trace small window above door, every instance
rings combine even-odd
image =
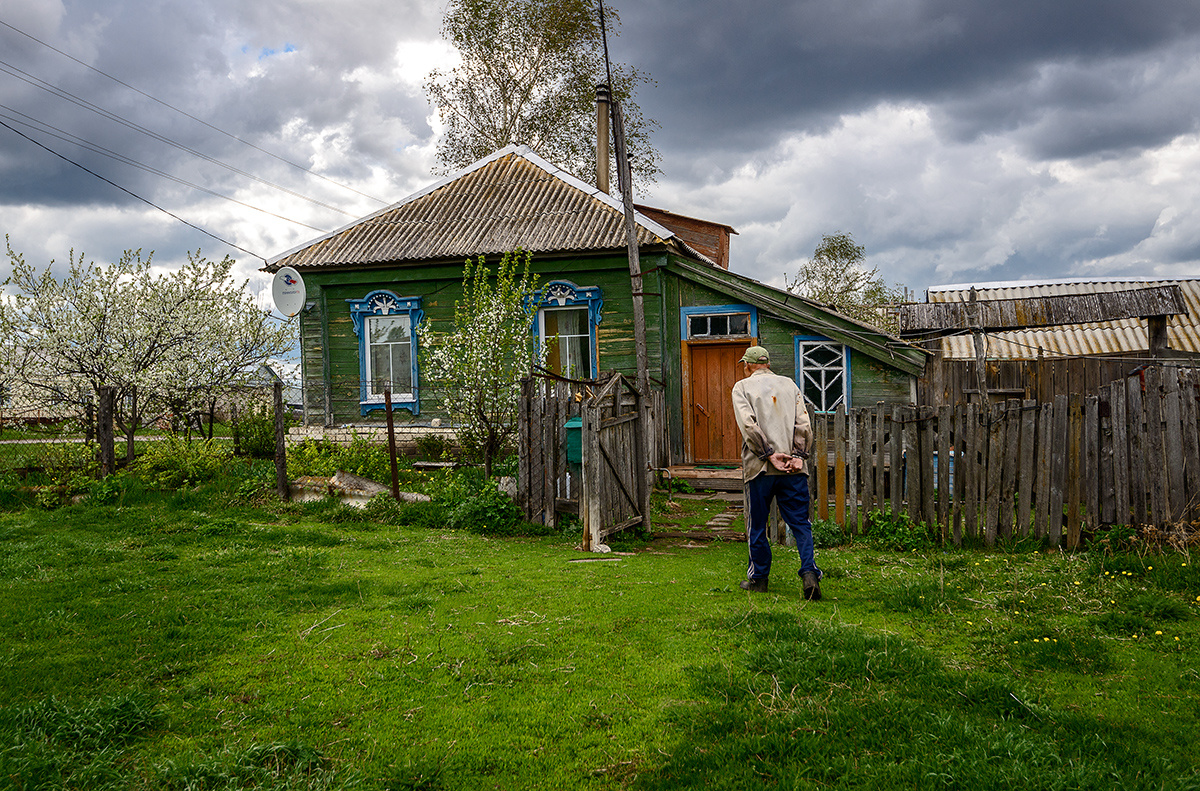
[[[720,306],[701,306],[681,308],[681,328],[685,340],[722,339],[730,339],[755,337],[757,332],[756,312],[753,307],[744,305],[724,305]]]

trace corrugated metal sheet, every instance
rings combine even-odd
[[[1037,357],[1039,346],[1048,355],[1094,355],[1145,354],[1149,345],[1145,320],[1123,319],[1114,321],[987,333],[987,356],[991,358],[1030,359]],[[1143,278],[1116,280],[1079,280],[1038,283],[1007,282],[975,285],[979,300],[1016,299],[1119,291],[1159,286],[1178,285],[1189,313],[1170,317],[1167,321],[1168,345],[1175,350],[1200,354],[1200,279],[1162,280]],[[948,359],[975,359],[972,336],[968,333],[944,338],[941,345]],[[926,299],[931,303],[966,302],[969,298],[970,284],[929,288]]]
[[[267,269],[379,264],[388,262],[454,258],[503,253],[519,247],[534,252],[625,249],[626,241],[622,206],[616,199],[554,167],[524,146],[511,146],[383,210],[267,261]],[[674,244],[687,254],[708,262],[707,258],[683,244],[667,228],[639,215],[636,224],[639,245]]]

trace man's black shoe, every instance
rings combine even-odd
[[[803,584],[803,595],[806,600],[816,601],[821,599],[821,591],[819,581],[819,576],[817,572],[810,571],[800,573]]]
[[[752,592],[759,592],[766,593],[768,590],[768,578],[764,578],[756,581],[744,580],[738,585],[741,589]]]

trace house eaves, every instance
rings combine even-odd
[[[622,202],[542,159],[526,146],[509,146],[383,209],[268,260],[266,272],[289,266],[302,270],[380,265],[406,261],[452,260],[483,255],[498,255],[519,248],[536,254],[626,249],[626,234]],[[714,263],[665,227],[635,211],[635,228],[639,247],[664,246],[703,263]]]
[[[699,284],[754,306],[779,319],[800,325],[914,376],[922,375],[929,352],[876,328],[854,320],[818,303],[727,270],[700,266],[682,259],[672,259],[668,265],[669,269]]]

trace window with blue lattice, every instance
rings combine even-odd
[[[376,290],[357,300],[348,300],[354,329],[359,341],[361,414],[384,408],[385,392],[390,387],[393,408],[406,408],[414,414],[419,414],[417,350],[417,329],[423,316],[419,297],[400,297],[390,291]]]
[[[796,380],[806,400],[813,405],[816,412],[834,412],[840,404],[850,405],[850,353],[846,347],[827,338],[816,336],[797,336],[795,340]]]
[[[555,374],[574,379],[589,379],[597,377],[596,328],[601,319],[602,297],[599,287],[580,287],[568,281],[552,281],[532,296],[538,308],[537,321],[535,326],[545,358],[544,367]]]

